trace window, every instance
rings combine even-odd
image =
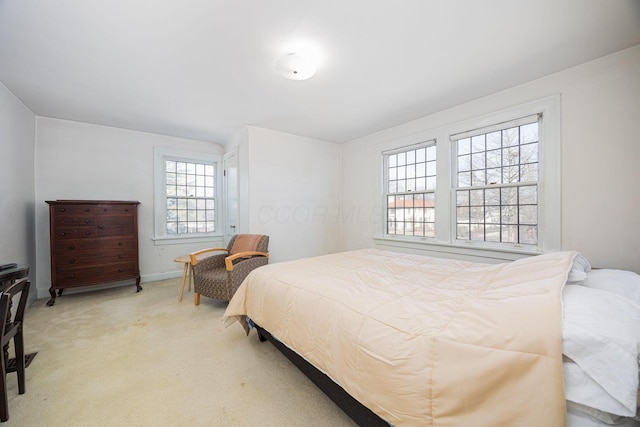
[[[166,231],[168,235],[192,233],[212,233],[216,231],[215,208],[215,164],[198,163],[169,159],[165,159],[165,189],[167,218],[166,219]]]
[[[435,199],[436,177],[436,151],[435,142],[431,141],[430,143],[397,152],[385,154],[386,198],[387,223],[386,234],[427,237],[435,237]]]
[[[553,96],[505,110],[425,131],[380,145],[383,219],[381,233],[374,238],[380,245],[459,254],[498,259],[513,259],[522,255],[560,249],[560,96]]]
[[[218,201],[218,182],[221,182],[219,168],[220,160],[219,156],[206,153],[197,153],[157,147],[154,152],[155,163],[155,210],[154,214],[155,222],[155,242],[168,243],[179,240],[208,238],[219,234],[219,225],[220,211]]]
[[[454,187],[456,239],[464,241],[478,241],[508,243],[537,246],[538,241],[537,237],[538,223],[538,191],[539,149],[538,116],[536,115],[487,129],[483,129],[451,137],[454,153],[456,176]]]

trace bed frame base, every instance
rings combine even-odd
[[[350,395],[330,378],[316,368],[295,352],[273,337],[268,331],[255,324],[258,333],[258,337],[261,342],[268,340],[282,353],[303,373],[352,419],[360,426],[365,426],[369,427],[382,426],[389,427],[390,425],[369,409],[363,405]]]

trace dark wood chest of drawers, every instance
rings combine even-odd
[[[50,218],[51,275],[50,299],[46,305],[52,306],[55,302],[56,290],[60,296],[63,289],[130,280],[135,279],[136,289],[141,291],[138,252],[137,201],[48,200]]]

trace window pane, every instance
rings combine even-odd
[[[471,170],[471,156],[469,155],[458,156],[458,171],[460,172],[467,171]]]
[[[434,145],[430,145],[430,146],[426,148],[426,153],[428,162],[429,161],[435,161],[436,159],[436,146]]]
[[[519,224],[531,225],[533,226],[537,224],[537,206],[521,206],[519,209]]]
[[[457,191],[456,194],[456,200],[457,206],[468,206],[470,198],[469,191]]]
[[[522,205],[526,204],[530,204],[534,205],[537,204],[537,186],[524,186],[519,188],[519,203]]]
[[[478,241],[483,241],[484,239],[484,225],[482,224],[473,224],[470,226],[471,234],[471,240]]]
[[[486,166],[486,157],[485,152],[480,152],[482,153],[476,153],[472,154],[472,169],[475,170],[484,169]]]
[[[470,226],[467,224],[457,224],[456,229],[456,238],[458,239],[465,240],[469,240],[470,238]]]
[[[473,206],[483,206],[484,204],[484,190],[473,190],[471,191],[470,192],[470,205]]]
[[[520,157],[522,163],[534,163],[538,162],[538,143],[533,143],[531,144],[521,145]]]
[[[501,234],[502,242],[511,243],[517,243],[518,235],[518,227],[514,225],[503,225],[501,228]]]
[[[520,181],[523,182],[530,182],[537,181],[538,177],[538,163],[531,163],[533,164],[522,165],[520,168],[520,176],[521,174]]]
[[[501,147],[501,131],[496,131],[498,132],[494,132],[486,134],[486,138],[487,150],[491,150],[496,149]]]
[[[469,172],[458,173],[458,186],[461,187],[469,187],[471,184],[471,173]]]
[[[433,177],[427,177],[427,182],[426,189],[429,190],[435,190],[436,188],[436,178],[435,176]]]
[[[462,155],[469,154],[471,151],[470,138],[466,138],[464,139],[458,140],[457,147],[457,149],[458,155]]]
[[[406,153],[402,152],[404,153],[398,153],[397,156],[397,162],[398,166],[402,166],[406,165]]]
[[[519,243],[524,244],[530,244],[534,245],[537,244],[537,227],[533,226],[520,226],[519,230],[520,232],[519,239]]]
[[[472,153],[483,152],[483,154],[486,150],[485,139],[485,135],[478,135],[480,136],[475,136],[471,138],[471,145]]]
[[[413,150],[406,152],[406,163],[407,165],[411,164],[415,164],[415,151]]]
[[[500,195],[500,189],[498,188],[490,188],[485,190],[485,203],[486,205],[495,206],[499,206],[501,202]]]
[[[531,142],[538,142],[538,122],[526,125],[520,127],[521,135],[521,144],[525,144]]]

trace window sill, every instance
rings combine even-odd
[[[430,256],[443,257],[479,262],[490,262],[511,261],[530,256],[539,255],[543,253],[534,249],[522,248],[495,248],[474,246],[471,244],[456,244],[439,242],[429,239],[420,240],[399,238],[383,236],[374,236],[373,239],[376,246],[383,248],[408,250],[412,252]]]
[[[169,245],[176,244],[185,244],[207,242],[213,242],[222,243],[225,237],[221,235],[207,235],[205,236],[188,236],[162,237],[158,237],[152,238],[155,246]]]

